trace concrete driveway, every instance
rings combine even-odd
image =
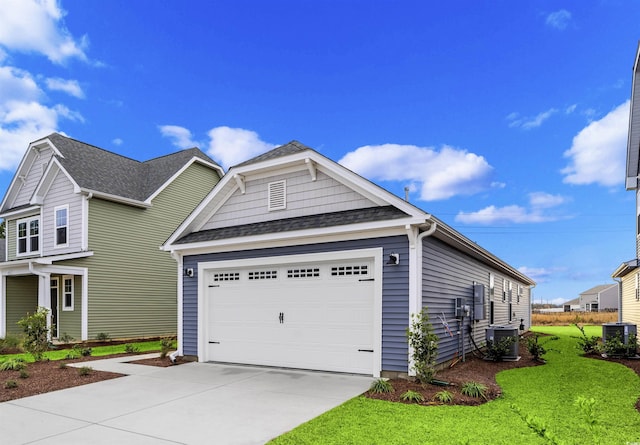
[[[192,363],[166,368],[119,363],[122,360],[102,360],[90,363],[93,369],[128,373],[125,377],[21,399],[0,403],[0,431],[2,444],[106,444],[262,444],[367,390],[373,379],[369,377],[315,372],[204,363]]]

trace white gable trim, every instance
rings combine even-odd
[[[21,187],[16,183],[24,177],[38,158],[40,151],[44,148],[50,148],[53,152],[54,156],[62,156],[60,152],[47,137],[45,138],[31,143],[24,155],[5,195],[0,205],[0,209],[4,209],[8,202],[14,199]]]
[[[200,230],[201,228],[231,195],[239,187],[235,181],[235,175],[242,175],[246,181],[259,178],[268,177],[290,171],[309,170],[309,163],[313,163],[315,170],[320,171],[364,196],[380,206],[391,205],[422,222],[429,217],[427,213],[333,161],[312,150],[306,150],[301,152],[290,155],[237,167],[232,167],[229,171],[200,204],[168,239],[164,246],[165,250],[172,250],[176,248],[173,244],[176,240],[189,233]],[[335,232],[336,228],[328,229]]]
[[[71,176],[63,167],[58,160],[54,157],[51,161],[35,189],[30,200],[30,204],[42,205],[46,196],[58,173],[62,172],[67,178],[73,186],[75,194],[80,192],[80,188]]]
[[[194,163],[198,163],[202,165],[210,168],[217,171],[221,178],[224,174],[223,170],[220,166],[206,161],[198,157],[194,156],[181,168],[164,183],[150,196],[143,202],[149,206],[151,205],[151,201],[167,187],[186,170]]]

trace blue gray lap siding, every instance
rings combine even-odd
[[[383,248],[383,258],[387,258],[390,253],[399,253],[401,260],[398,266],[383,266],[382,301],[382,362],[381,367],[383,371],[391,371],[406,372],[408,364],[408,351],[405,331],[407,326],[409,309],[408,296],[409,275],[407,262],[409,251],[407,236],[388,237],[317,244],[253,250],[187,256],[183,258],[185,268],[193,268],[196,273],[193,278],[183,277],[183,354],[198,356],[197,343],[197,277],[198,263],[218,261],[302,254],[374,248]]]

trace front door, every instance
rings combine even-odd
[[[52,278],[50,284],[50,296],[51,318],[51,338],[58,338],[58,306],[59,284],[58,278]]]

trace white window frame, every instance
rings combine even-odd
[[[63,311],[74,311],[74,275],[65,275],[62,277],[61,294],[61,305]],[[67,305],[67,298],[65,297],[70,293],[71,297],[70,302],[72,303],[69,305]],[[67,280],[69,280],[71,284],[70,291],[71,292],[67,291]]]
[[[65,205],[57,206],[54,209],[54,213],[53,217],[54,221],[54,231],[53,235],[54,239],[54,248],[61,248],[69,246],[69,204]],[[66,243],[58,243],[58,229],[65,228],[66,232]],[[64,225],[59,226],[57,216],[59,210],[65,210],[66,216]]]
[[[493,298],[495,295],[495,278],[493,273],[489,273],[489,293],[490,299],[494,299]]]
[[[281,180],[268,183],[268,211],[283,210],[287,208],[286,191],[286,180]]]
[[[503,303],[507,301],[507,288],[508,284],[507,280],[503,278],[502,283],[502,301]]]
[[[16,256],[23,256],[32,255],[40,252],[41,248],[41,224],[40,215],[21,219],[16,221]],[[37,236],[38,242],[38,250],[31,250],[31,245],[32,237],[30,233],[31,229],[31,224],[34,220],[38,222],[38,232]],[[20,252],[20,226],[23,222],[26,226],[26,234],[24,238],[26,239],[26,249],[24,252]]]

